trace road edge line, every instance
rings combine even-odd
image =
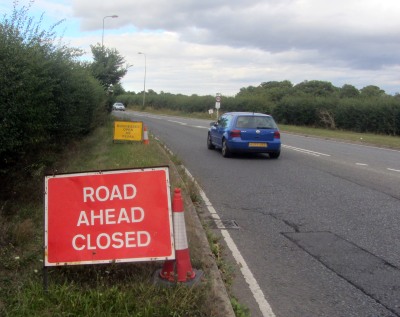
[[[271,306],[266,299],[258,283],[254,277],[251,271],[232,238],[227,230],[221,230],[222,235],[235,260],[239,266],[243,276],[247,283],[254,298],[258,305],[263,317],[276,317],[272,310]],[[212,216],[213,220],[221,220],[217,212],[202,189],[191,174],[186,167],[183,166],[184,170],[187,175],[193,182],[197,188],[208,210]]]

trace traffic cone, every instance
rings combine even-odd
[[[148,126],[144,125],[143,132],[143,144],[149,144],[149,140],[148,135],[147,127]]]
[[[204,273],[200,270],[195,270],[192,268],[189,251],[187,239],[184,212],[184,206],[180,188],[175,188],[172,202],[173,220],[176,260],[166,260],[162,269],[157,272],[155,276],[157,280],[170,285],[177,282],[193,285],[200,281],[200,280]]]
[[[196,275],[192,267],[190,258],[185,225],[184,213],[183,200],[181,194],[181,190],[177,187],[174,192],[174,195],[172,203],[172,207],[174,223],[175,242],[176,258],[176,267],[178,282],[184,282],[192,280]]]

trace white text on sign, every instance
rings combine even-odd
[[[88,234],[78,234],[73,237],[72,242],[72,246],[76,251],[115,248],[128,248],[147,247],[151,242],[151,237],[148,231],[130,231],[128,232],[100,233],[96,235]],[[142,222],[145,217],[145,212],[143,208],[134,206],[122,207],[118,209],[112,208],[108,208],[96,210],[80,211],[76,226],[79,227],[116,225],[123,224],[132,224]],[[134,184],[124,184],[121,186],[115,185],[111,187],[104,186],[92,187],[84,187],[82,192],[83,202],[94,202],[99,201],[101,202],[119,200],[133,200],[138,192]]]

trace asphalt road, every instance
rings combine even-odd
[[[133,113],[127,111],[124,115],[145,123],[151,133],[155,135],[177,155],[199,184],[223,223],[237,225],[220,230],[227,233],[237,251],[233,251],[245,276],[238,276],[234,289],[236,296],[250,308],[253,316],[305,317],[320,316],[363,316],[367,317],[400,316],[400,152],[391,150],[293,135],[282,133],[282,154],[278,160],[269,159],[267,155],[238,155],[228,159],[222,157],[219,151],[206,149],[206,137],[209,121]]]

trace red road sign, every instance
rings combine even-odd
[[[120,262],[130,262],[175,259],[172,223],[172,216],[168,167],[151,168],[69,174],[45,176],[45,266],[85,264]]]

